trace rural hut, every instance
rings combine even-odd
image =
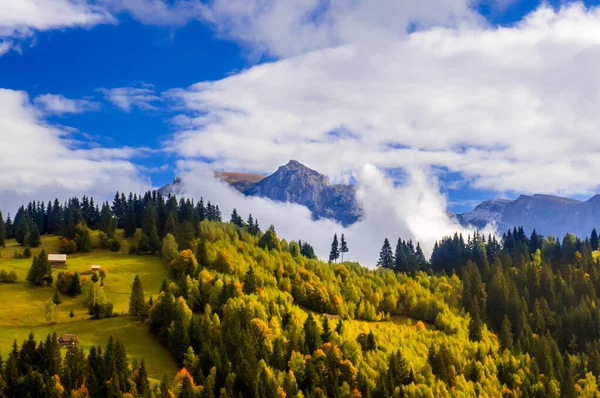
[[[66,265],[67,258],[67,254],[49,254],[48,256],[48,260],[49,264],[53,267],[61,267]]]
[[[79,340],[75,334],[64,334],[59,338],[59,342],[62,348],[77,347],[79,342]]]
[[[91,271],[94,272],[96,272],[100,271],[101,267],[100,265],[92,265],[91,267]]]

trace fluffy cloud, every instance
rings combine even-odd
[[[114,19],[105,9],[81,0],[0,0],[0,38],[11,38],[18,39],[31,36],[34,32],[77,27],[88,27],[103,23],[113,23]],[[0,55],[8,50],[12,44],[12,40],[5,40],[0,45]]]
[[[472,187],[504,192],[539,192],[563,194],[585,194],[597,189],[600,142],[597,138],[600,76],[596,67],[600,59],[600,10],[576,4],[556,10],[544,5],[513,27],[499,28],[472,26],[430,28],[402,37],[389,37],[375,46],[357,41],[346,45],[320,50],[255,67],[219,81],[198,83],[186,89],[173,90],[168,95],[189,111],[175,119],[181,129],[171,144],[172,149],[187,158],[203,157],[213,159],[215,168],[255,171],[272,170],[292,157],[333,176],[369,163],[382,168],[443,168],[460,174]]]
[[[479,2],[468,0],[447,0],[442,2],[435,0],[408,1],[386,0],[373,1],[365,0],[333,0],[325,2],[320,0],[211,0],[207,1],[193,0],[100,0],[99,3],[114,13],[127,12],[142,23],[158,25],[182,25],[194,20],[210,23],[221,36],[245,43],[256,53],[265,53],[278,57],[286,57],[317,49],[341,45],[358,41],[374,43],[388,36],[397,37],[406,35],[408,29],[425,28],[436,25],[479,24],[484,20],[472,9]]]
[[[155,95],[155,89],[150,85],[146,85],[142,88],[130,87],[124,87],[109,89],[99,89],[100,92],[104,93],[105,99],[126,112],[130,112],[135,107],[144,110],[156,110],[155,102],[162,101],[162,98]]]
[[[43,113],[59,115],[71,113],[82,113],[90,111],[96,111],[100,109],[100,104],[86,100],[75,100],[66,98],[62,95],[46,94],[35,97],[34,103]]]
[[[209,2],[204,18],[214,24],[219,32],[226,36],[250,44],[256,51],[268,53],[275,56],[286,57],[317,49],[359,42],[375,46],[383,39],[404,37],[409,29],[443,25],[474,24],[482,22],[481,17],[471,8],[476,2],[465,0],[447,0],[442,2],[435,0],[405,1],[389,0],[333,0],[326,2],[318,0],[292,0],[288,1],[266,0],[214,0]]]
[[[77,148],[66,131],[48,125],[39,118],[39,112],[32,106],[26,93],[12,90],[0,89],[0,134],[0,208],[5,212],[14,212],[17,206],[33,199],[46,200],[56,197],[65,198],[69,196],[86,194],[95,196],[99,199],[108,198],[116,190],[141,192],[149,187],[149,183],[140,176],[136,167],[129,159],[139,151],[128,148],[108,148],[87,149]]]
[[[312,244],[320,258],[327,258],[334,233],[345,235],[350,248],[350,253],[346,258],[371,266],[376,264],[379,249],[385,237],[391,238],[393,245],[398,237],[420,242],[426,254],[430,254],[435,240],[458,231],[468,234],[469,233],[447,217],[445,197],[441,195],[433,177],[416,170],[409,170],[405,184],[396,187],[382,172],[372,165],[366,165],[358,169],[355,174],[358,184],[357,198],[366,215],[363,220],[346,228],[330,220],[313,221],[307,208],[289,203],[277,203],[260,197],[245,197],[221,181],[214,178],[214,174],[206,164],[188,162],[180,165],[184,191],[186,195],[218,204],[226,219],[234,207],[244,218],[250,213],[256,218],[264,229],[273,223],[280,238],[305,240]]]

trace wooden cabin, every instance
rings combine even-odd
[[[49,254],[48,256],[48,260],[49,264],[53,267],[62,267],[66,266],[67,259],[67,255],[65,254]]]
[[[77,347],[79,342],[79,340],[75,334],[64,334],[59,338],[59,342],[62,348]]]
[[[100,265],[92,265],[91,267],[91,271],[94,272],[96,272],[100,271],[101,267]]]

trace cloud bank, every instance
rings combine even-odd
[[[218,169],[258,171],[271,170],[293,158],[333,177],[368,163],[380,168],[440,168],[460,175],[470,187],[504,193],[508,192],[566,194],[588,194],[599,188],[600,140],[596,139],[600,116],[599,74],[597,67],[600,56],[600,9],[573,4],[559,9],[542,6],[515,26],[507,28],[492,28],[480,25],[429,28],[403,36],[388,35],[376,45],[358,40],[340,46],[318,50],[257,66],[219,81],[203,82],[167,93],[184,112],[176,118],[180,129],[170,144],[171,149],[187,159],[209,158]]]
[[[14,213],[17,207],[31,200],[47,200],[57,198],[64,199],[71,195],[82,195],[95,196],[97,200],[108,199],[116,190],[141,192],[151,187],[149,182],[140,175],[135,164],[131,162],[131,158],[139,154],[139,150],[128,148],[103,148],[83,149],[73,137],[70,130],[49,125],[40,118],[39,112],[31,103],[27,94],[19,91],[0,89],[0,168],[0,207],[5,215],[9,212]]]

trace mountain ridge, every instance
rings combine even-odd
[[[463,226],[481,229],[493,224],[500,234],[510,228],[522,226],[528,234],[535,228],[538,233],[545,235],[563,236],[567,233],[573,233],[579,236],[587,236],[593,228],[600,225],[600,194],[596,194],[584,201],[553,195],[536,193],[531,195],[522,194],[515,199],[498,198],[482,201],[472,211],[458,214],[448,211],[449,216],[456,219]],[[332,184],[327,177],[295,160],[291,160],[286,164],[281,166],[271,175],[231,172],[216,172],[215,176],[245,195],[263,197],[280,202],[296,203],[307,207],[315,219],[331,219],[348,226],[360,220],[363,214],[356,201],[356,186],[348,184]],[[163,194],[180,194],[182,181],[177,178],[172,183],[158,190]]]

